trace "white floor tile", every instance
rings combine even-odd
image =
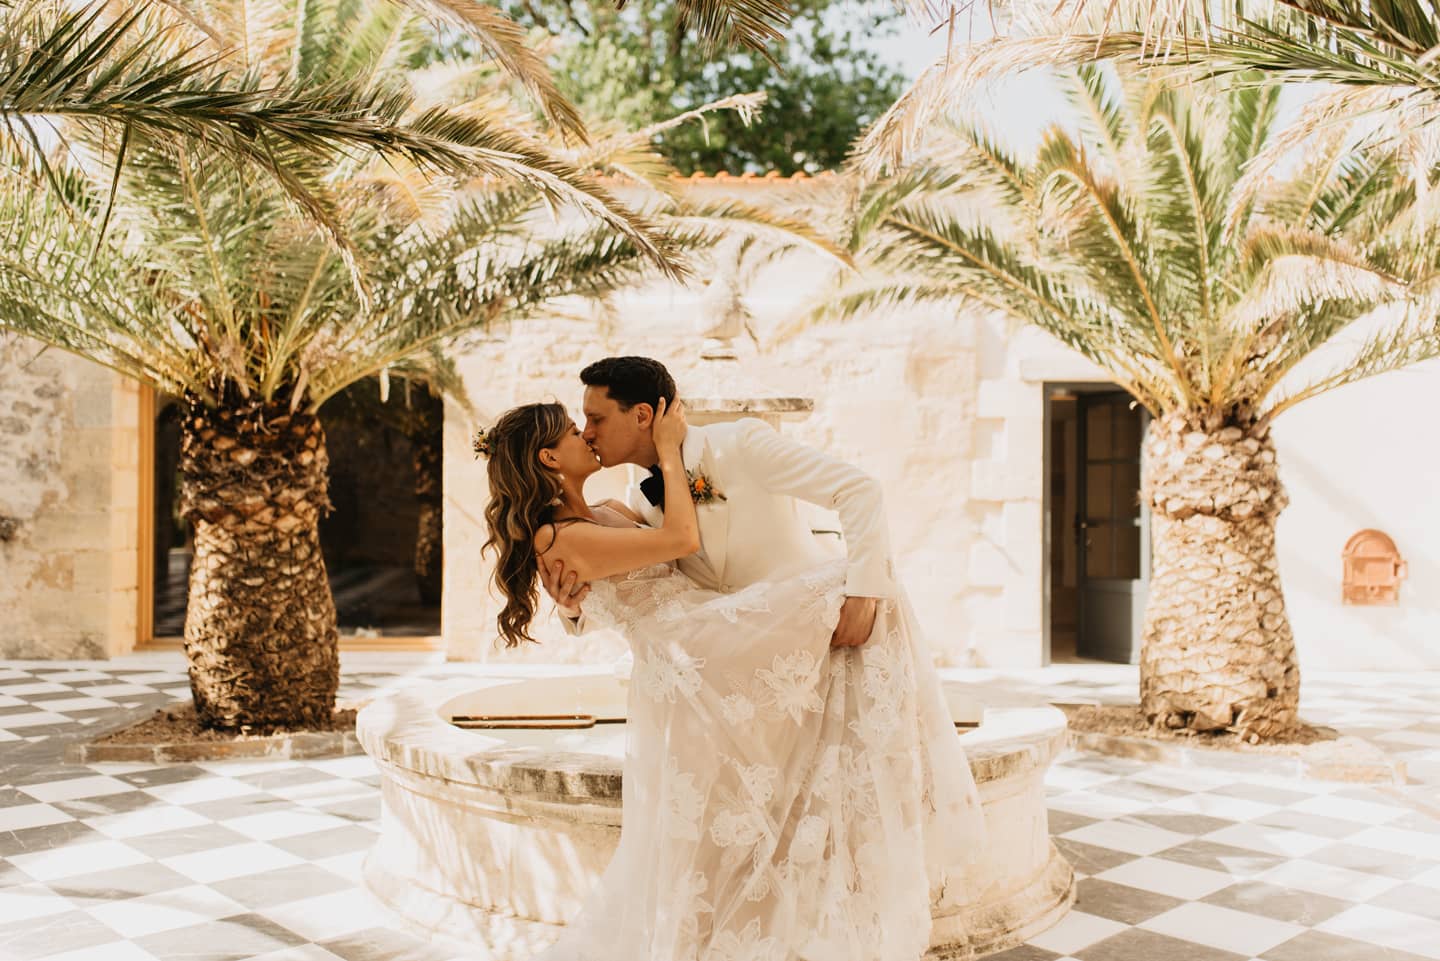
[[[0,831],[16,831],[74,820],[70,815],[59,809],[43,803],[10,806],[0,808]]]
[[[162,859],[161,863],[200,883],[209,883],[303,863],[300,859],[280,849],[260,842],[248,844],[239,844]]]
[[[1190,841],[1192,836],[1170,831],[1149,825],[1133,823],[1122,820],[1111,820],[1088,825],[1066,833],[1063,837],[1084,843],[1138,855],[1150,855]]]
[[[1097,878],[1187,900],[1199,899],[1235,883],[1235,877],[1230,874],[1156,858],[1141,858],[1097,874]]]
[[[3,694],[0,694],[0,707],[13,707],[27,704],[28,702],[19,698]]]
[[[320,812],[301,809],[270,812],[224,821],[225,827],[256,840],[270,840],[349,826],[353,822]]]
[[[88,818],[85,824],[110,838],[123,839],[207,824],[210,820],[190,810],[161,803],[157,803],[145,808],[119,814]]]
[[[1336,840],[1286,829],[1261,826],[1251,823],[1238,823],[1204,835],[1203,840],[1230,845],[1288,858],[1302,856],[1334,844]]]
[[[72,719],[62,714],[49,713],[44,711],[36,711],[19,714],[0,716],[0,726],[9,729],[24,732],[28,728],[44,725],[67,724],[73,723]]]
[[[13,855],[9,860],[27,875],[40,881],[48,881],[150,862],[151,858],[119,841],[107,840],[86,843],[74,843],[31,853]]]
[[[1440,835],[1387,827],[1371,827],[1347,838],[1344,843],[1357,845],[1402,855],[1427,859],[1440,862]]]
[[[115,698],[132,695],[149,695],[155,693],[155,688],[151,686],[145,686],[129,683],[119,682],[80,687],[76,687],[76,691],[81,694],[98,697]]]
[[[1424,731],[1402,729],[1395,731],[1388,731],[1378,735],[1373,739],[1387,744],[1410,745],[1425,747],[1440,747],[1440,734]]]
[[[1334,916],[1316,927],[1320,930],[1399,951],[1405,951],[1429,958],[1440,959],[1440,921],[1368,905],[1360,905]]]
[[[77,697],[72,698],[44,701],[43,706],[47,711],[56,712],[71,712],[119,708],[117,702],[95,697]]]
[[[39,801],[46,802],[67,801],[76,799],[130,792],[135,790],[135,786],[119,779],[103,776],[91,776],[65,779],[23,786],[20,790]]]
[[[1047,769],[1044,780],[1047,787],[1075,790],[1089,788],[1101,783],[1117,780],[1117,775],[1098,772],[1081,768],[1066,767],[1057,765]]]
[[[1421,873],[1411,880],[1411,883],[1420,884],[1420,885],[1440,890],[1440,865]]]
[[[1215,794],[1193,794],[1163,802],[1159,807],[1175,812],[1206,815],[1237,821],[1247,821],[1265,816],[1281,809],[1278,805]]]
[[[1343,899],[1351,902],[1369,900],[1399,885],[1400,881],[1382,876],[1304,860],[1295,860],[1280,864],[1255,876],[1256,880],[1280,886]]]
[[[1093,818],[1108,819],[1131,815],[1151,809],[1154,805],[1152,801],[1098,794],[1086,791],[1074,791],[1045,799],[1048,807]]]
[[[357,850],[333,857],[315,860],[311,863],[357,884],[363,883],[364,862],[369,853],[369,850]]]
[[[4,689],[8,695],[18,697],[36,694],[69,692],[73,689],[65,685],[40,681],[15,685],[6,685]]]
[[[1209,904],[1193,902],[1175,908],[1143,922],[1140,927],[1176,938],[1243,955],[1258,955],[1300,934],[1306,929],[1302,926]]]
[[[47,955],[40,961],[158,961],[154,955],[129,942],[119,941],[108,944],[51,955]]]
[[[1372,825],[1387,823],[1408,813],[1408,809],[1403,806],[1396,806],[1348,798],[1328,796],[1307,799],[1290,806],[1290,810],[1359,822]]]
[[[245,913],[247,909],[239,903],[204,885],[196,885],[131,899],[102,904],[86,909],[89,914],[127,938],[131,939]]]
[[[61,913],[72,909],[70,902],[52,892],[49,888],[39,884],[26,884],[0,889],[0,925],[39,918]]]
[[[75,684],[83,682],[105,682],[111,680],[111,675],[105,672],[90,670],[67,670],[55,672],[34,672],[34,676],[40,680],[55,683],[62,683],[73,686]]]
[[[252,957],[249,961],[344,961],[340,957],[317,944],[312,943],[279,950]]]
[[[1025,942],[1034,947],[1066,954],[1078,952],[1100,941],[1126,930],[1128,925],[1108,919],[1078,911],[1072,910],[1053,927]]]
[[[391,914],[363,889],[355,889],[287,903],[267,910],[266,915],[286,928],[313,941],[321,941],[392,922]]]
[[[209,777],[168,784],[153,785],[143,789],[148,793],[173,804],[182,805],[222,799],[256,793],[258,789],[246,783],[225,777]]]

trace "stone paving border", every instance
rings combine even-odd
[[[67,744],[64,750],[64,761],[69,764],[91,764],[108,762],[169,763],[242,759],[294,760],[332,758],[364,753],[354,729],[324,732],[290,732],[225,741],[186,740],[119,743],[98,743],[102,738],[148,720],[156,711],[148,707],[131,713],[122,721],[91,732],[88,739]]]
[[[1078,751],[1180,767],[1340,782],[1403,785],[1408,783],[1404,761],[1390,757],[1378,747],[1359,737],[1343,736],[1335,740],[1291,747],[1285,753],[1237,751],[1211,748],[1193,748],[1172,741],[1071,730],[1070,745]]]

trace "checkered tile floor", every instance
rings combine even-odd
[[[229,961],[441,961],[468,956],[464,945],[427,942],[406,933],[359,885],[359,863],[377,835],[380,800],[374,768],[365,756],[320,761],[66,766],[60,760],[66,742],[185,696],[183,664],[170,653],[93,664],[0,663],[0,959],[63,961]],[[1080,875],[1078,906],[1057,926],[997,958],[1006,961],[1440,961],[1440,724],[1431,705],[1440,677],[1310,679],[1306,717],[1370,736],[1406,758],[1417,780],[1405,787],[1369,788],[1150,766],[1124,760],[1070,755],[1054,766],[1047,781],[1052,831]],[[1046,696],[1122,697],[1134,687],[1133,669],[1067,666],[1022,674],[952,674],[999,702]],[[446,678],[478,669],[370,655],[346,659],[344,698],[426,678]]]

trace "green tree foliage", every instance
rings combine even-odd
[[[507,0],[505,10],[517,20],[555,35],[551,58],[560,88],[589,115],[606,117],[634,128],[691,107],[741,92],[764,91],[769,101],[759,120],[749,125],[735,113],[672,131],[661,149],[680,172],[814,172],[839,166],[859,131],[888,107],[905,87],[905,75],[876,48],[875,39],[893,35],[901,16],[891,5],[844,0],[796,0],[786,41],[767,48],[773,58],[739,44],[716,50],[683,21],[683,5],[671,0],[633,0],[617,11],[613,0]]]

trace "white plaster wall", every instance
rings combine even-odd
[[[1292,501],[1278,523],[1278,549],[1286,598],[1304,670],[1382,669],[1395,670],[1440,669],[1440,448],[1432,425],[1440,408],[1440,360],[1346,386],[1302,403],[1279,416],[1274,427],[1282,478]],[[1342,604],[1342,547],[1355,532],[1374,527],[1390,535],[1409,565],[1409,578],[1401,584],[1399,605],[1391,608]]]

